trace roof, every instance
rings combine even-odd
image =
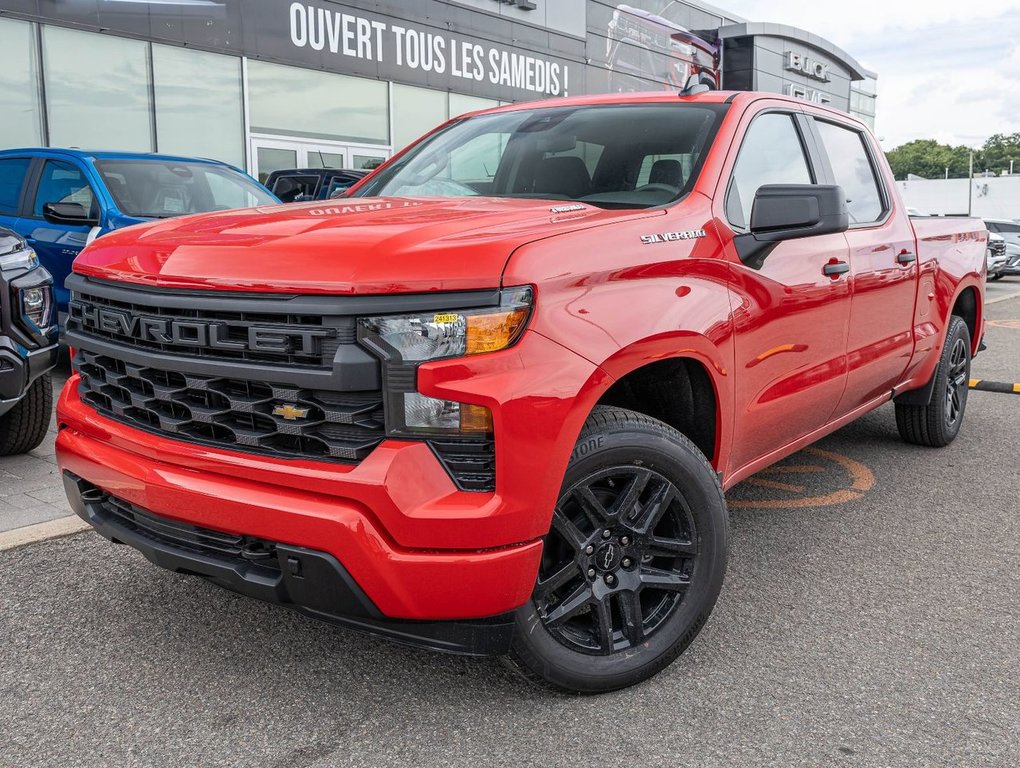
[[[690,96],[682,96],[675,90],[645,92],[597,94],[580,96],[549,98],[514,103],[459,115],[457,119],[478,114],[482,114],[517,111],[523,109],[543,109],[559,107],[607,105],[622,104],[697,102],[706,103],[722,103],[743,92],[711,90]]]
[[[519,102],[460,115],[457,119],[482,114],[508,112],[531,109],[544,109],[560,107],[629,104],[660,104],[665,103],[708,104],[731,103],[742,105],[763,99],[786,102],[800,109],[809,108],[829,113],[840,119],[853,119],[852,115],[836,108],[773,92],[759,91],[729,91],[711,90],[688,96],[682,96],[675,90],[589,95],[583,96],[545,99],[527,102]]]
[[[57,156],[71,156],[85,159],[106,160],[129,160],[136,159],[163,162],[178,162],[201,163],[220,165],[229,165],[219,160],[152,153],[138,153],[103,150],[84,150],[76,148],[42,147],[17,148],[0,150],[0,156],[8,155]]]

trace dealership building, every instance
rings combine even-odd
[[[681,88],[695,82],[723,88],[773,91],[831,105],[874,123],[877,78],[839,48],[811,32],[766,21],[751,22],[705,4],[672,0],[419,0],[305,0],[5,0],[0,3],[0,116],[0,147],[61,146],[212,157],[233,163],[262,178],[275,168],[316,166],[370,168],[449,117],[503,103],[567,95]]]

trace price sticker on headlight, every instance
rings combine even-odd
[[[440,324],[456,323],[459,319],[459,315],[455,313],[446,313],[444,314],[434,314],[433,323]]]

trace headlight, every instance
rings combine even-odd
[[[28,270],[37,267],[39,263],[36,253],[30,248],[24,249],[0,256],[0,271]]]
[[[21,289],[21,303],[22,315],[39,329],[46,328],[49,324],[52,303],[50,290],[49,286],[37,286]]]
[[[524,331],[534,298],[530,286],[503,290],[499,307],[459,312],[437,312],[414,315],[371,317],[359,319],[359,335],[382,345],[381,351],[402,362],[414,363],[501,350],[512,345]]]
[[[389,434],[425,436],[458,435],[479,437],[492,432],[492,413],[484,406],[432,398],[415,391],[415,369],[423,362],[498,351],[512,346],[524,332],[533,304],[533,294],[530,286],[502,290],[499,305],[490,308],[393,316],[359,318],[359,338],[385,358],[387,385],[387,430]]]

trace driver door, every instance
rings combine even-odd
[[[733,272],[732,291],[735,344],[734,377],[736,389],[736,417],[730,469],[736,471],[827,425],[844,390],[847,378],[846,352],[850,312],[849,249],[844,233],[813,236],[779,242],[761,261],[744,264],[731,241]],[[769,184],[813,184],[819,182],[800,115],[768,110],[756,116],[747,127],[726,188],[725,218],[734,236],[747,234],[753,200],[759,187]],[[826,267],[834,263],[847,267],[847,271],[826,275]]]

